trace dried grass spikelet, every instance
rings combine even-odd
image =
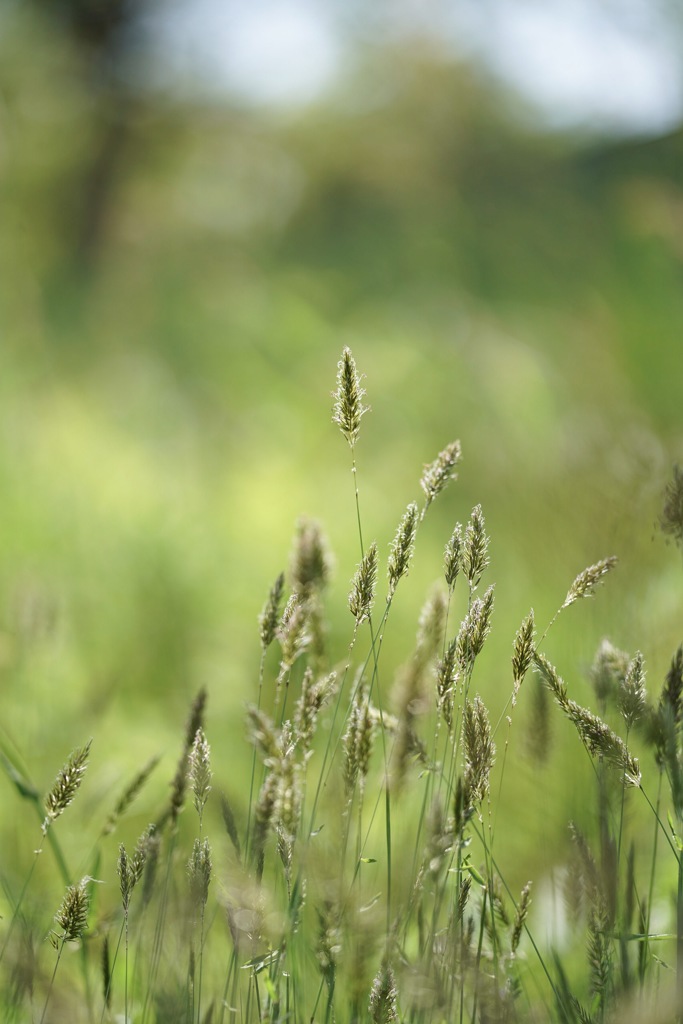
[[[76,885],[69,885],[54,919],[61,929],[61,934],[53,933],[51,936],[55,945],[75,941],[81,939],[87,928],[87,922],[89,907],[89,901],[88,884],[93,880],[87,875]]]
[[[437,706],[438,710],[442,714],[450,732],[453,726],[453,715],[455,691],[459,676],[456,652],[457,638],[450,642],[445,651],[442,659],[437,663],[436,672],[436,684]]]
[[[605,637],[600,643],[589,673],[591,683],[601,707],[605,707],[609,701],[616,698],[622,685],[625,680],[630,660],[629,655],[616,647]]]
[[[366,392],[361,385],[361,378],[357,371],[356,364],[350,349],[346,346],[342,353],[342,357],[338,364],[337,387],[333,394],[334,404],[332,422],[338,425],[352,450],[358,439],[361,419],[364,414],[371,410],[361,404]]]
[[[142,877],[151,847],[151,839],[156,827],[151,823],[138,839],[133,854],[129,857],[123,844],[119,848],[119,856],[117,864],[124,914],[128,913],[130,898],[134,888]]]
[[[644,660],[641,652],[637,651],[634,657],[628,666],[625,678],[620,688],[618,696],[618,706],[629,731],[643,716],[646,709],[646,698]]]
[[[462,570],[468,581],[471,590],[476,589],[486,568],[489,564],[488,548],[489,542],[485,529],[485,522],[481,506],[477,504],[472,510],[465,532],[465,536],[462,551]]]
[[[456,659],[463,674],[471,671],[475,660],[481,651],[486,638],[490,630],[490,621],[494,603],[494,585],[488,588],[483,597],[474,599],[460,627],[456,640]]]
[[[683,545],[683,469],[676,464],[673,469],[673,477],[666,487],[663,506],[659,521],[660,530],[668,537],[672,537],[677,544]]]
[[[513,926],[511,940],[511,951],[513,955],[516,953],[521,937],[522,932],[528,915],[529,907],[531,903],[531,892],[532,882],[528,881],[521,891],[520,899],[517,906]]]
[[[358,626],[370,617],[374,605],[378,572],[378,553],[377,544],[373,541],[355,572],[348,600],[350,610]]]
[[[392,598],[395,592],[398,582],[408,571],[413,554],[418,521],[418,506],[414,503],[410,503],[407,508],[400,522],[391,546],[387,570],[388,574],[389,588],[388,601]]]
[[[372,1024],[398,1024],[398,993],[394,971],[386,957],[385,956],[373,982],[368,1007]]]
[[[423,514],[432,502],[445,487],[451,479],[456,479],[457,475],[454,470],[461,457],[461,447],[460,442],[456,440],[447,445],[438,455],[433,462],[424,466],[423,472],[420,483],[426,499]]]
[[[211,848],[208,839],[195,838],[192,852],[188,864],[188,872],[192,905],[204,907],[207,901],[212,872]]]
[[[461,567],[462,551],[462,524],[456,523],[453,532],[446,545],[444,553],[444,576],[450,593],[452,593]]]
[[[126,788],[106,821],[101,833],[103,837],[113,833],[119,821],[133,802],[147,781],[160,760],[159,756],[154,756],[145,765]]]
[[[465,773],[464,780],[466,789],[469,793],[471,802],[475,806],[480,805],[488,794],[490,773],[495,760],[496,747],[493,739],[487,710],[478,693],[473,700],[466,699],[463,720],[463,735],[465,755]]]
[[[194,798],[194,804],[201,822],[205,805],[211,788],[210,748],[205,736],[204,731],[201,727],[197,731],[188,758],[188,779]]]
[[[593,595],[596,586],[618,562],[616,556],[611,556],[597,562],[583,570],[574,580],[561,607],[562,610],[581,598]]]
[[[415,655],[423,664],[427,664],[442,649],[443,645],[447,614],[447,600],[441,585],[438,584],[432,587],[422,608],[419,616]]]
[[[519,689],[531,663],[535,649],[535,636],[534,613],[532,608],[528,616],[524,619],[516,635],[513,648],[512,664],[514,687],[512,701],[514,707],[516,700]]]
[[[300,697],[296,702],[293,722],[295,738],[304,759],[308,756],[316,728],[320,710],[328,703],[336,691],[337,687],[337,673],[333,672],[321,677],[316,677],[310,665],[306,670],[302,680]]]
[[[72,802],[82,782],[87,766],[91,744],[89,740],[84,747],[75,749],[69,756],[66,763],[60,770],[51,789],[47,794],[44,800],[46,816],[42,824],[42,831],[44,836],[50,826]]]
[[[361,682],[356,687],[349,713],[347,727],[342,739],[344,755],[344,784],[347,801],[350,801],[357,784],[362,795],[367,777],[374,740],[378,726],[377,719],[372,715],[368,687]]]
[[[285,576],[281,571],[270,590],[268,597],[258,618],[259,634],[262,648],[264,652],[275,639],[281,614],[281,606],[284,592]]]
[[[560,707],[573,723],[585,747],[592,756],[600,756],[606,763],[623,771],[625,783],[639,787],[641,776],[638,761],[631,755],[622,739],[599,718],[590,711],[568,698],[565,684],[552,665],[544,655],[536,653],[533,660]]]
[[[290,573],[292,589],[299,599],[300,603],[304,604],[323,590],[329,581],[332,570],[332,559],[328,543],[317,520],[301,517],[297,523],[295,538],[290,563]]]

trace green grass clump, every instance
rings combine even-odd
[[[440,1024],[444,1022],[671,1020],[683,1015],[683,646],[676,652],[658,699],[647,698],[645,658],[601,643],[590,673],[598,712],[578,703],[542,648],[557,616],[592,593],[616,565],[615,557],[602,558],[579,573],[540,638],[532,610],[526,614],[513,641],[511,663],[494,671],[509,686],[503,708],[481,657],[495,621],[495,586],[487,580],[491,562],[486,522],[480,504],[446,538],[441,576],[422,607],[411,652],[397,671],[385,668],[394,604],[412,565],[427,512],[455,477],[460,442],[449,443],[421,473],[422,505],[410,500],[389,543],[365,542],[356,458],[365,394],[352,354],[345,348],[339,366],[332,418],[350,447],[360,561],[349,575],[349,640],[345,651],[330,651],[327,609],[332,557],[319,524],[303,519],[297,528],[289,573],[276,577],[253,633],[261,648],[255,704],[246,710],[252,768],[246,777],[215,780],[209,743],[220,744],[220,724],[207,716],[207,691],[201,690],[193,701],[168,799],[142,832],[132,853],[109,838],[126,820],[157,762],[149,760],[103,818],[91,850],[85,842],[76,882],[55,834],[63,812],[78,800],[91,744],[73,752],[43,802],[9,752],[2,762],[19,796],[37,805],[66,893],[51,925],[43,911],[55,887],[39,845],[22,885],[3,872],[6,906],[0,960],[3,1019],[7,1021],[249,1022]],[[528,674],[533,670],[537,749],[543,748],[547,697],[553,697],[589,758],[594,788],[582,801],[594,809],[590,833],[569,822],[566,856],[549,873],[567,903],[568,933],[550,937],[533,907],[537,878],[516,886],[509,880],[501,810],[516,780],[505,770]],[[665,501],[666,532],[679,538],[678,475]],[[51,971],[43,939],[48,935],[58,954]],[[107,885],[118,875],[118,903]]]

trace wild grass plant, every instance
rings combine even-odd
[[[349,447],[358,548],[357,569],[349,568],[349,640],[345,651],[330,651],[327,608],[330,556],[320,525],[308,520],[298,524],[289,571],[278,574],[257,622],[261,653],[255,697],[245,716],[253,752],[248,780],[213,779],[210,744],[221,744],[220,723],[212,723],[204,690],[193,701],[167,803],[143,831],[131,854],[112,837],[156,765],[149,761],[124,789],[75,880],[56,838],[54,824],[78,797],[88,759],[106,756],[90,744],[73,752],[43,801],[11,749],[2,752],[7,778],[40,811],[42,838],[22,886],[3,872],[4,906],[0,960],[3,1019],[10,1021],[129,1021],[137,1024],[257,1022],[316,1024],[555,1021],[567,1024],[621,1020],[683,1020],[683,645],[675,654],[660,693],[647,696],[645,656],[602,642],[590,672],[597,712],[578,703],[544,649],[556,617],[594,593],[615,568],[615,557],[601,558],[577,575],[551,621],[539,636],[533,610],[521,610],[510,663],[496,671],[510,681],[503,713],[492,715],[492,680],[478,668],[496,614],[485,512],[477,504],[445,537],[441,577],[420,611],[412,653],[397,672],[384,670],[394,607],[412,564],[428,511],[456,477],[461,445],[453,440],[422,470],[420,500],[409,500],[389,543],[365,538],[356,451],[368,406],[352,353],[345,349],[338,367],[332,418]],[[507,879],[498,811],[512,790],[505,768],[529,674],[543,685],[533,691],[541,715],[551,697],[591,759],[595,829],[588,835],[569,822],[562,877],[567,907],[580,937],[572,951],[545,941],[533,926],[534,877],[515,890]],[[45,907],[52,894],[36,890],[35,864],[50,852],[67,892],[46,929]],[[677,470],[667,492],[660,526],[679,543],[682,536],[683,478]],[[648,811],[648,836],[630,834],[634,800]],[[118,875],[118,907],[100,895]],[[673,898],[664,923],[659,919],[673,885]],[[205,811],[220,804],[222,824]],[[46,934],[57,952],[50,963]]]

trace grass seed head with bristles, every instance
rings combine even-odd
[[[618,560],[614,555],[597,562],[583,570],[574,580],[561,607],[562,610],[581,598],[593,595],[596,586],[616,564]]]
[[[88,885],[92,879],[86,876],[76,885],[68,886],[60,907],[55,915],[55,920],[62,931],[60,935],[53,934],[53,940],[60,944],[80,940],[87,929],[87,922],[89,907]]]
[[[117,868],[119,879],[124,911],[127,914],[131,894],[135,886],[143,875],[148,855],[152,845],[151,840],[156,827],[150,824],[138,839],[133,855],[129,857],[123,844],[120,844]]]
[[[212,870],[211,851],[208,839],[201,840],[197,837],[194,841],[192,853],[188,865],[188,872],[190,883],[191,897],[194,905],[205,906],[207,902]]]
[[[290,565],[290,572],[292,589],[302,603],[309,601],[313,595],[323,590],[329,581],[332,569],[332,559],[327,542],[317,521],[302,517],[298,522]]]
[[[280,734],[272,720],[265,711],[250,704],[247,708],[247,715],[249,727],[249,739],[256,748],[266,766],[273,766],[279,759],[281,751],[281,739]]]
[[[673,477],[666,487],[664,502],[659,521],[660,530],[667,536],[672,537],[677,544],[683,546],[683,469],[677,465],[673,468]]]
[[[459,674],[456,659],[456,649],[457,639],[454,639],[447,647],[443,658],[438,661],[436,672],[437,708],[443,715],[450,733],[452,729],[453,719],[454,696]]]
[[[316,729],[319,712],[335,693],[337,686],[337,673],[333,672],[317,679],[309,665],[304,674],[301,686],[301,694],[295,705],[294,720],[294,728],[296,740],[305,760],[310,750],[311,744]]]
[[[465,756],[465,788],[469,791],[471,800],[474,805],[480,805],[488,794],[490,773],[495,760],[496,747],[493,741],[487,709],[477,693],[471,702],[468,698],[465,703],[463,722],[463,733]]]
[[[465,532],[465,537],[462,552],[462,566],[463,572],[467,579],[471,590],[475,590],[479,583],[484,571],[489,564],[488,548],[489,540],[485,531],[485,522],[481,505],[476,505],[472,510]]]
[[[528,881],[522,890],[519,902],[516,910],[511,939],[511,952],[515,954],[520,942],[521,936],[528,914],[529,907],[531,902],[531,892],[532,882]]]
[[[666,703],[670,708],[676,725],[680,724],[683,713],[683,643],[677,650],[673,658],[666,677],[659,704]]]
[[[334,394],[333,422],[338,425],[349,445],[353,449],[358,439],[361,419],[364,414],[370,410],[361,403],[366,393],[361,384],[361,378],[357,370],[355,361],[349,348],[345,347],[338,365],[337,382],[337,387]]]
[[[416,641],[416,656],[421,662],[426,664],[442,650],[443,646],[447,614],[447,601],[442,586],[438,583],[430,591],[420,613]]]
[[[584,708],[568,698],[566,686],[544,654],[536,653],[533,660],[561,708],[574,725],[585,747],[592,756],[600,756],[606,763],[623,771],[625,783],[636,787],[640,785],[641,775],[637,759],[631,755],[622,739],[605,723],[588,709]]]
[[[446,582],[450,592],[452,593],[461,567],[462,551],[462,524],[456,523],[453,532],[446,545],[444,553],[444,574]]]
[[[253,831],[252,852],[256,868],[257,876],[260,880],[263,871],[265,848],[268,833],[273,822],[275,804],[278,786],[278,776],[272,769],[266,776],[260,790],[255,809]]]
[[[400,522],[391,546],[388,563],[389,599],[393,597],[399,581],[408,571],[413,554],[418,521],[418,506],[414,503],[410,503]]]
[[[199,729],[203,728],[204,715],[207,696],[206,689],[201,687],[191,705],[186,728],[184,745],[171,786],[171,798],[169,807],[158,824],[162,825],[169,819],[174,827],[184,805],[187,787],[187,771],[189,754]]]
[[[347,801],[351,799],[357,783],[362,793],[368,772],[373,743],[378,724],[371,713],[371,707],[367,687],[361,683],[357,686],[348,717],[348,723],[342,741],[344,753],[344,782]]]
[[[513,707],[515,703],[518,691],[531,663],[535,649],[535,629],[533,608],[522,623],[516,635],[513,650],[512,664],[514,685]]]
[[[420,483],[426,498],[423,515],[431,503],[441,492],[451,479],[457,479],[457,474],[453,471],[461,457],[461,449],[460,442],[456,440],[452,442],[441,451],[433,462],[424,466],[423,472]]]
[[[258,618],[259,632],[262,649],[264,652],[275,639],[280,618],[285,579],[284,573],[280,573],[270,590],[265,604]]]
[[[44,804],[47,813],[42,825],[42,831],[45,836],[50,826],[72,802],[83,780],[91,745],[91,740],[84,747],[75,749],[70,755],[65,765],[60,769],[52,788],[45,797]]]
[[[358,567],[354,576],[348,600],[350,610],[358,626],[370,617],[374,603],[377,582],[378,568],[378,553],[377,544],[373,541]]]
[[[211,788],[210,748],[202,728],[199,728],[196,733],[192,747],[188,756],[188,780],[193,794],[195,807],[201,822],[205,805]]]
[[[616,698],[622,685],[625,680],[630,660],[629,655],[616,647],[605,637],[600,643],[590,670],[590,680],[601,707],[605,707],[609,700]]]
[[[307,649],[311,642],[310,621],[310,606],[300,600],[298,594],[293,594],[288,601],[284,609],[278,632],[278,637],[281,647],[281,659],[283,669],[291,668],[300,655]]]
[[[481,598],[475,598],[472,602],[470,608],[461,624],[456,640],[456,658],[463,673],[471,671],[475,660],[481,651],[484,643],[490,631],[490,622],[494,601],[494,587],[492,584]]]
[[[621,686],[618,696],[619,710],[623,717],[628,730],[643,717],[646,707],[645,675],[642,652],[637,651],[627,670],[626,676]]]
[[[373,982],[369,1003],[369,1011],[372,1024],[398,1024],[398,993],[394,971],[385,957]]]

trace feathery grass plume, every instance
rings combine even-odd
[[[608,639],[604,638],[600,643],[590,670],[590,680],[601,707],[604,708],[610,700],[616,697],[626,677],[630,659],[627,653],[615,647]]]
[[[442,713],[450,733],[453,725],[453,714],[455,690],[459,676],[456,655],[457,638],[449,643],[442,659],[437,663],[436,674],[437,708]]]
[[[673,479],[667,484],[663,506],[659,521],[660,530],[666,535],[672,537],[677,544],[683,545],[683,469],[675,465],[673,471]]]
[[[628,731],[644,715],[646,708],[646,698],[644,665],[642,653],[638,650],[628,667],[625,679],[621,685],[618,696],[618,702],[619,710],[623,717]]]
[[[398,993],[394,971],[386,957],[385,956],[373,982],[369,1002],[369,1011],[372,1024],[398,1024]]]
[[[188,758],[188,779],[194,798],[194,804],[200,819],[200,828],[204,809],[211,788],[210,748],[205,736],[204,731],[201,727],[197,730]]]
[[[348,600],[349,608],[358,626],[370,617],[374,603],[377,582],[378,568],[378,553],[377,544],[373,541],[367,552],[363,557],[354,575]]]
[[[294,544],[290,562],[290,573],[292,589],[302,603],[309,601],[314,594],[323,590],[329,581],[332,567],[332,560],[328,545],[318,521],[301,517],[297,523]]]
[[[64,897],[54,919],[61,929],[61,934],[51,933],[51,937],[55,946],[81,939],[87,928],[87,922],[89,907],[88,885],[91,879],[88,875],[77,884],[68,886]]]
[[[362,794],[368,771],[377,724],[371,713],[370,699],[367,686],[361,683],[356,688],[349,714],[347,726],[342,741],[344,753],[344,782],[346,798],[350,801],[357,783]]]
[[[466,529],[461,559],[463,572],[467,579],[471,590],[476,589],[486,568],[489,564],[488,549],[489,540],[485,531],[485,522],[481,506],[477,504],[472,510]]]
[[[531,663],[535,647],[535,629],[533,608],[522,623],[516,635],[513,650],[512,665],[514,685],[514,690],[512,702],[515,706],[518,691]]]
[[[310,622],[310,606],[302,601],[297,594],[293,594],[286,604],[278,630],[278,637],[281,647],[281,658],[283,670],[289,669],[303,652],[307,649],[311,641]]]
[[[136,798],[160,760],[160,756],[153,756],[133,779],[122,794],[103,827],[101,835],[105,837],[114,831],[119,821]]]
[[[463,719],[463,733],[465,756],[465,788],[469,792],[471,801],[475,806],[481,804],[488,794],[490,773],[495,760],[496,747],[493,741],[487,709],[477,693],[472,701],[466,698]]]
[[[366,392],[361,385],[361,378],[357,371],[355,361],[349,348],[345,347],[338,365],[337,382],[337,387],[334,393],[333,423],[337,424],[352,450],[358,439],[361,419],[364,414],[371,410],[361,404]]]
[[[258,618],[260,642],[264,652],[268,648],[275,638],[280,619],[282,599],[284,594],[285,574],[281,572],[270,589],[268,597]]]
[[[531,901],[531,892],[532,882],[528,881],[521,891],[520,899],[516,910],[513,927],[511,941],[511,953],[515,954],[520,942],[522,931],[528,915],[528,912]]]
[[[211,878],[212,866],[210,845],[208,839],[195,838],[192,853],[188,865],[188,872],[190,884],[191,897],[194,905],[202,907],[206,905]]]
[[[441,585],[437,584],[430,591],[419,616],[415,655],[421,663],[426,664],[442,650],[443,646],[447,612],[447,601]]]
[[[470,671],[474,665],[474,661],[481,651],[486,638],[490,630],[490,622],[494,601],[494,587],[492,584],[481,598],[475,598],[472,602],[470,608],[461,624],[456,640],[456,659],[463,673]]]
[[[611,556],[597,562],[583,570],[575,579],[568,591],[561,608],[564,609],[576,601],[584,597],[593,595],[595,587],[603,578],[617,563],[617,556]]]
[[[389,600],[393,597],[398,583],[407,572],[412,558],[418,522],[418,506],[414,503],[410,503],[407,508],[400,522],[391,546],[388,564]]]
[[[236,820],[231,806],[226,795],[221,791],[221,807],[223,822],[236,854],[238,861],[241,861],[241,845],[238,832]]]
[[[188,777],[188,763],[189,755],[197,733],[203,727],[205,707],[207,696],[206,689],[201,687],[191,705],[186,728],[183,748],[171,786],[171,797],[168,809],[162,817],[158,824],[160,828],[169,819],[174,827],[185,802]]]
[[[424,466],[423,472],[420,483],[426,498],[423,514],[432,502],[445,487],[451,479],[457,479],[457,474],[453,471],[461,457],[461,449],[460,442],[456,440],[452,442],[441,451],[433,462]]]
[[[296,702],[294,714],[294,732],[297,743],[305,759],[308,755],[316,728],[319,712],[332,697],[337,690],[337,673],[333,672],[321,677],[316,677],[312,669],[308,667],[305,672],[302,680],[300,697]]]
[[[50,826],[72,802],[83,780],[91,745],[91,740],[84,747],[75,749],[69,756],[66,763],[59,772],[51,789],[44,799],[44,805],[47,814],[42,825],[42,831],[45,836]]]
[[[637,759],[631,755],[622,739],[599,718],[587,709],[568,698],[565,684],[555,669],[545,656],[537,652],[534,656],[534,661],[542,676],[561,708],[574,725],[585,747],[591,755],[603,758],[607,764],[620,769],[624,772],[624,779],[627,784],[639,787],[641,776]]]
[[[462,524],[456,523],[453,532],[446,545],[444,553],[444,576],[450,593],[453,592],[459,571],[461,566],[462,552]]]

